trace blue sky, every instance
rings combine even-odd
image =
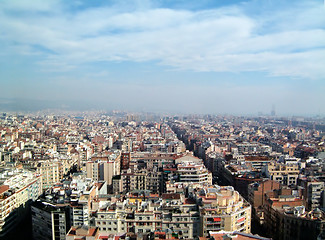
[[[281,0],[249,1],[221,0],[143,1],[111,1],[5,0],[0,2],[0,76],[2,88],[2,99],[30,99],[42,101],[60,101],[71,107],[85,105],[100,109],[116,109],[140,111],[158,111],[188,113],[245,114],[270,113],[273,104],[279,115],[325,115],[325,9],[324,2],[319,0]]]

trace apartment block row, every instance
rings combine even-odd
[[[33,235],[35,239],[43,239],[47,238],[64,239],[70,234],[72,229],[83,227],[92,228],[104,239],[116,234],[142,239],[150,236],[162,239],[170,235],[185,239],[195,239],[199,237],[209,237],[210,231],[236,231],[250,234],[251,216],[251,206],[231,187],[223,187],[210,185],[206,183],[182,183],[169,187],[169,192],[158,195],[145,190],[133,190],[126,194],[116,195],[107,193],[107,184],[103,182],[99,183],[93,182],[79,176],[68,185],[61,184],[55,187],[42,198],[32,205]]]

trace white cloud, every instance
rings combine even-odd
[[[9,0],[5,0],[0,2],[1,9],[5,11],[30,11],[35,12],[40,11],[44,11],[49,12],[47,11],[52,11],[56,8],[60,6],[59,5],[58,1],[54,0],[45,0],[47,1],[41,0],[35,0],[31,1],[21,0],[15,0],[13,1]]]
[[[248,15],[239,7],[232,7],[197,11],[149,8],[149,3],[137,10],[124,12],[116,6],[112,8],[93,8],[73,13],[66,10],[63,6],[57,5],[54,14],[50,10],[54,3],[45,1],[39,1],[29,5],[22,1],[6,1],[0,14],[1,41],[7,44],[13,41],[22,47],[37,46],[51,50],[56,54],[43,53],[45,59],[42,66],[59,70],[61,65],[66,71],[80,64],[101,61],[157,61],[164,65],[184,70],[226,72],[263,71],[275,76],[283,76],[321,79],[325,78],[325,30],[320,28],[320,23],[323,19],[317,6],[313,4],[303,5],[303,12],[301,7],[279,11],[272,15],[254,17]],[[15,9],[38,12],[48,11],[52,14],[34,14],[30,16],[10,14],[10,11]],[[314,15],[303,21],[307,13]],[[272,32],[262,28],[272,26]],[[290,22],[287,16],[296,15]]]

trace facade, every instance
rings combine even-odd
[[[212,173],[208,171],[208,170],[204,165],[203,163],[187,162],[182,162],[184,163],[179,163],[177,166],[177,171],[179,175],[179,181],[182,182],[186,182],[199,183],[212,185]]]
[[[219,173],[218,171],[218,175],[220,182],[224,185],[228,185],[232,186],[246,199],[248,199],[248,185],[252,183],[261,181],[263,179],[262,176],[262,172],[258,171],[255,171],[251,164],[246,162],[241,163],[237,161],[224,162],[222,161],[218,163],[221,165],[218,167]]]
[[[126,220],[125,220],[128,214],[128,210],[116,204],[114,207],[114,205],[110,206],[107,208],[102,208],[97,211],[94,220],[95,224],[98,228],[99,232],[100,232],[104,234],[109,234],[123,232],[127,232],[127,229],[128,225],[126,224]]]
[[[42,176],[42,184],[43,190],[47,189],[53,186],[54,184],[59,182],[60,181],[60,177],[59,164],[50,160],[46,160],[44,161],[39,161],[37,165],[36,171]]]
[[[88,225],[89,217],[88,218],[89,212],[87,202],[83,202],[83,203],[80,202],[76,204],[72,204],[69,206],[70,214],[70,225],[73,226],[86,226]]]
[[[207,187],[201,189],[197,189],[195,196],[196,200],[199,204],[200,211],[201,225],[200,227],[201,231],[200,236],[205,237],[209,237],[209,233],[212,231],[218,231],[222,230],[227,231],[233,231],[244,232],[249,233],[251,225],[251,207],[248,203],[233,187],[229,186],[225,187],[215,186]]]
[[[296,200],[291,197],[283,198],[276,199],[269,199],[265,207],[265,225],[268,234],[272,235],[272,238],[276,240],[295,240],[316,239],[325,232],[325,216],[324,212],[319,209],[315,209],[312,211],[307,212],[302,204],[302,201]]]
[[[322,234],[324,234],[325,230],[325,216],[324,212],[319,209],[316,209],[312,211],[305,212],[304,206],[298,206],[300,207],[295,207],[278,211],[277,210],[277,215],[280,223],[278,228],[279,232],[279,239],[284,240],[295,240],[312,239],[316,239]]]
[[[95,216],[95,226],[98,226],[100,234],[131,233],[136,234],[139,238],[143,238],[152,234],[155,233],[165,234],[169,232],[185,239],[193,239],[199,236],[200,222],[199,214],[197,206],[195,202],[185,198],[184,195],[178,194],[163,194],[161,198],[154,196],[142,197],[130,195],[126,200],[113,203],[109,203],[103,208],[98,209]]]
[[[26,170],[18,169],[13,170],[11,169],[1,169],[0,204],[0,237],[4,236],[12,230],[20,221],[25,215],[29,206],[29,201],[34,201],[41,195],[42,191],[42,183],[41,176],[35,173]]]
[[[66,218],[68,209],[67,206],[59,206],[44,202],[38,201],[32,204],[31,210],[32,214],[33,235],[33,239],[38,240],[46,240],[50,239],[57,240],[64,240],[67,232],[70,226],[69,224],[69,220]]]
[[[283,185],[297,185],[297,181],[299,174],[299,168],[298,164],[287,164],[275,162],[272,162],[268,164],[267,169],[265,172],[267,177],[271,179],[279,182]]]
[[[300,192],[295,193],[291,188],[283,188],[266,193],[265,200],[265,204],[263,205],[264,219],[263,225],[268,235],[275,239],[280,239],[282,235],[281,232],[284,231],[282,217],[282,213],[291,208],[303,206],[303,200]],[[291,238],[291,237],[287,239],[298,239],[298,238]],[[300,239],[304,238],[299,238]]]
[[[245,156],[245,162],[251,165],[255,172],[256,171],[260,171],[271,162],[270,158],[265,156]]]
[[[96,154],[91,157],[91,160],[86,163],[86,169],[87,177],[92,179],[94,181],[98,181],[105,180],[110,187],[112,184],[112,178],[115,176],[120,174],[120,166],[121,152],[118,150],[114,150],[116,151],[111,151],[99,154]]]
[[[304,188],[303,193],[305,202],[305,206],[308,210],[312,210],[316,208],[318,208],[325,207],[324,202],[325,183],[321,181],[314,179],[306,179],[302,181],[302,187]]]
[[[134,190],[148,190],[153,193],[161,193],[163,190],[163,173],[156,170],[152,170],[144,169],[132,171],[131,169],[130,169],[126,171],[122,171],[121,176],[121,180],[122,188],[123,192],[128,192]]]
[[[129,167],[131,159],[131,153],[129,152],[124,152],[126,153],[121,153],[121,170],[127,170]]]
[[[87,177],[92,179],[94,181],[99,181],[103,180],[107,182],[108,186],[112,184],[112,178],[116,175],[118,171],[116,167],[116,162],[114,161],[105,161],[97,160],[95,161],[89,161],[86,163],[86,167]]]
[[[121,175],[116,175],[118,176],[114,176],[112,180],[113,188],[112,186],[112,191],[115,195],[116,194],[123,192],[123,188],[122,184]]]
[[[71,180],[56,185],[46,191],[42,197],[42,200],[39,200],[32,205],[33,235],[34,239],[65,239],[66,234],[70,227],[71,226],[79,227],[80,226],[89,226],[89,215],[95,198],[99,195],[107,195],[107,186],[106,182],[94,182],[90,179],[86,178],[84,174],[74,174]]]
[[[174,164],[177,157],[178,159],[180,155],[175,153],[168,153],[160,152],[156,153],[142,152],[132,152],[131,155],[131,161],[129,165],[130,168],[132,168],[132,165],[137,164],[140,162],[142,162],[145,168],[149,169],[153,169],[155,167],[160,168],[166,166],[164,165]]]
[[[272,192],[275,190],[280,189],[281,184],[278,182],[273,180],[265,179],[263,181],[250,184],[248,187],[248,201],[251,205],[252,207],[252,211],[253,215],[260,224],[263,224],[264,218],[263,206],[265,203],[265,193]]]
[[[200,235],[200,218],[197,204],[191,199],[185,199],[183,194],[163,194],[162,197],[163,202],[162,213],[162,230],[169,230],[170,232],[174,232],[177,237],[182,237],[185,239],[193,239]]]

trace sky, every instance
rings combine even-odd
[[[21,110],[27,109],[33,105],[37,108],[122,110],[133,111],[181,113],[235,114],[242,115],[263,113],[270,114],[273,105],[277,115],[325,115],[325,8],[323,0],[250,0],[246,1],[226,0],[134,0],[83,0],[77,1],[55,0],[1,0],[0,5],[0,80],[1,86],[0,109],[9,106]]]

